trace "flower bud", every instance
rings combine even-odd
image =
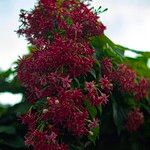
[[[59,100],[55,100],[55,104],[59,104]]]
[[[43,113],[47,113],[48,111],[48,109],[43,109]]]
[[[89,131],[89,134],[93,136],[95,134],[91,131]]]

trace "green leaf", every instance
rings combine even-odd
[[[98,106],[99,113],[101,116],[102,112],[102,106]]]
[[[147,64],[148,62],[148,58],[147,58],[144,56],[140,56],[136,58],[134,58],[126,57],[125,62],[127,64],[137,72],[138,76],[143,76],[147,78],[149,78],[150,76],[150,67],[149,69]]]
[[[23,137],[22,139],[21,137],[16,135],[16,136],[13,137],[13,139],[8,139],[8,141],[3,141],[3,145],[4,144],[11,147],[16,149],[24,147],[25,148]]]
[[[85,103],[86,108],[87,108],[89,113],[92,118],[95,118],[97,114],[97,110],[94,105],[93,107],[87,99],[84,103]]]
[[[150,116],[150,107],[148,105],[144,104],[141,103],[141,105],[140,103],[141,107],[145,109],[149,114]]]
[[[42,98],[42,100],[38,100],[33,106],[34,109],[41,109],[41,107],[45,106],[46,102],[46,100],[45,102]]]
[[[112,97],[112,102],[113,116],[114,124],[116,125],[118,134],[119,136],[123,128],[123,122],[126,115],[125,112],[121,106],[117,104],[116,100],[113,98]]]
[[[136,107],[137,107],[137,102],[133,99],[134,98],[127,94],[124,94],[125,98],[123,102],[122,101],[122,105],[124,105],[128,108],[132,109]]]
[[[4,80],[10,76],[12,73],[13,75],[13,71],[10,69],[7,70],[2,72],[1,70],[0,73],[0,81],[3,80]]]
[[[70,150],[82,150],[84,149],[80,146],[75,145],[71,144],[70,146]]]
[[[25,114],[29,109],[31,106],[29,103],[25,102],[21,102],[21,103],[15,105],[13,109],[14,111],[17,115],[18,116]]]
[[[2,107],[0,104],[0,118],[3,114],[7,113],[8,109],[8,108],[2,105]]]
[[[57,5],[60,6],[61,6],[62,2],[62,0],[57,0]]]
[[[71,26],[73,24],[73,20],[72,19],[68,17],[66,20],[67,25]]]
[[[96,71],[93,69],[91,69],[90,73],[94,78],[95,80],[96,78]]]
[[[109,57],[113,58],[113,60],[119,63],[121,63],[123,61],[124,57],[124,51],[119,47],[121,46],[118,46],[111,41],[107,36],[103,35],[102,36],[98,36],[94,37],[91,38],[91,44],[92,46],[95,50],[95,57],[99,60],[103,58],[104,57]]]
[[[76,87],[80,87],[80,83],[78,79],[76,78],[74,78],[72,82],[73,86]]]
[[[16,131],[14,126],[6,126],[2,125],[4,126],[0,126],[0,133],[13,134],[15,134]]]
[[[99,137],[99,134],[100,130],[99,126],[97,127],[92,129],[91,131],[92,135],[91,133],[88,137],[91,142],[93,142],[94,145],[96,141]]]

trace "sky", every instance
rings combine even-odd
[[[101,20],[107,28],[105,32],[106,35],[117,44],[118,44],[134,49],[146,51],[150,51],[150,0],[93,0],[92,5],[96,7],[102,6],[103,9],[108,8],[108,10],[100,15]],[[20,9],[24,9],[29,10],[34,7],[34,3],[38,0],[0,0],[0,69],[5,70],[9,68],[16,59],[26,53],[27,53],[27,41],[23,38],[19,38],[14,31],[18,29],[19,24],[18,19],[19,21],[19,15]],[[13,104],[20,101],[21,95],[10,95],[10,93],[6,93],[4,94],[0,94],[0,103],[7,104]]]

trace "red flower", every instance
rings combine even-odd
[[[69,38],[74,39],[78,41],[86,41],[90,38],[89,37],[103,34],[105,27],[102,23],[98,21],[99,17],[94,14],[90,9],[88,9],[86,5],[76,0],[62,1],[60,3],[55,0],[40,0],[39,4],[36,6],[34,10],[30,12],[24,11],[23,10],[21,16],[20,14],[20,19],[22,23],[21,27],[18,31],[19,34],[22,34],[26,36],[28,40],[32,43],[34,43],[35,39],[43,38],[43,39],[47,38],[52,41],[53,41],[53,35],[57,34],[62,35],[64,35]]]
[[[143,78],[138,82],[140,83],[136,84],[134,94],[135,92],[135,98],[138,102],[139,101],[142,99],[147,97],[149,92],[149,88],[150,89],[148,80],[147,80],[144,78]]]
[[[107,76],[104,76],[104,77],[99,80],[99,82],[102,90],[103,88],[104,92],[109,94],[109,92],[110,94],[113,88],[113,85],[110,81]]]
[[[101,65],[102,69],[101,67],[103,75],[106,75],[109,79],[111,76],[113,67],[112,69],[112,63],[111,59],[107,58],[104,58],[101,63]]]
[[[99,121],[100,123],[99,119],[95,118],[94,117],[92,121],[89,122],[91,123],[87,126],[91,129],[95,128],[99,126]]]
[[[70,119],[68,119],[66,127],[67,127],[69,131],[70,131],[75,135],[80,137],[81,136],[88,134],[88,131],[86,127],[86,121],[88,117],[88,113],[86,110],[82,112],[79,111],[78,113],[77,111],[73,113],[72,114],[70,117]]]
[[[135,85],[136,75],[135,71],[134,71],[126,66],[127,65],[122,64],[120,65],[119,65],[118,69],[115,73],[115,81],[118,82],[121,87],[123,91],[128,92],[133,92]]]
[[[99,102],[97,103],[102,104],[107,104],[108,100],[108,96],[106,94],[102,93],[101,92],[101,96],[99,96],[98,100]]]
[[[34,132],[30,132],[27,134],[25,144],[31,146],[36,150],[44,150],[42,149],[47,150],[68,150],[68,146],[67,146],[63,144],[58,144],[56,141],[56,135],[54,135],[53,131],[49,136],[49,134],[45,132],[41,132],[36,130]]]
[[[85,84],[85,87],[88,91],[90,93],[95,93],[96,91],[96,89],[94,81],[90,82],[86,82]]]
[[[26,114],[21,117],[22,123],[27,125],[28,126],[28,130],[34,130],[36,126],[36,118],[35,114],[34,114],[30,112]]]
[[[140,111],[138,108],[128,113],[128,117],[126,122],[125,127],[128,131],[132,132],[137,130],[144,122],[144,116],[142,112],[140,112]]]
[[[63,84],[63,88],[70,88],[71,87],[71,83],[72,79],[69,79],[69,76],[65,77],[61,77],[62,82]]]
[[[108,96],[104,93],[103,93],[98,89],[96,87],[94,82],[87,82],[86,81],[85,86],[88,92],[87,97],[90,101],[92,105],[98,106],[103,104],[107,104],[108,100]]]

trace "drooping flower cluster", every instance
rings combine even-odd
[[[26,98],[32,105],[27,114],[21,117],[23,123],[28,126],[28,132],[25,138],[25,143],[32,148],[36,150],[65,150],[69,149],[69,144],[65,138],[70,136],[76,138],[81,138],[93,134],[92,129],[98,127],[100,122],[97,116],[93,117],[92,116],[86,105],[87,100],[90,106],[95,107],[107,104],[115,86],[117,85],[123,91],[131,94],[138,100],[145,98],[147,96],[148,86],[148,81],[144,78],[139,81],[137,79],[136,73],[123,64],[119,65],[117,69],[114,69],[111,60],[108,58],[104,58],[101,62],[101,75],[95,79],[84,80],[91,72],[94,67],[95,60],[93,55],[94,51],[90,44],[89,39],[93,36],[102,35],[105,28],[102,23],[98,21],[98,17],[83,3],[78,0],[40,0],[33,10],[29,12],[21,10],[20,20],[22,23],[18,31],[18,35],[24,35],[32,45],[32,52],[19,61],[18,70],[18,78],[22,85],[26,91]],[[137,110],[136,110],[128,115],[127,128],[132,131],[137,129],[143,122],[142,114]],[[137,121],[137,125],[131,129],[133,123]],[[79,86],[75,86],[74,82],[79,82]]]
[[[117,70],[116,73],[116,80],[121,86],[122,90],[128,92],[132,91],[135,85],[136,73],[132,70],[128,68],[127,67],[126,65],[122,64],[120,65],[119,65]]]
[[[56,0],[40,0],[39,5],[37,5],[33,11],[29,12],[24,11],[22,10],[20,17],[22,24],[21,28],[18,31],[19,34],[22,34],[26,36],[29,41],[33,44],[37,43],[35,42],[37,41],[41,41],[44,45],[44,40],[47,44],[53,42],[55,38],[56,35],[65,35],[62,37],[66,38],[81,42],[82,41],[86,41],[89,37],[102,34],[105,28],[105,27],[102,23],[98,21],[98,16],[95,15],[86,5],[81,2],[77,0],[60,0],[62,1]],[[47,43],[47,39],[49,42]]]
[[[140,100],[147,97],[150,90],[150,85],[148,81],[149,80],[144,79],[146,78],[141,78],[139,82],[135,85],[135,90],[134,94],[137,101],[141,101]]]
[[[21,68],[25,68],[23,73],[22,71],[20,76],[20,72],[18,72],[20,79],[23,77],[25,81],[29,81],[27,78],[26,74],[33,72],[40,73],[44,73],[53,72],[57,70],[65,74],[69,74],[72,77],[87,73],[91,68],[94,62],[92,55],[94,51],[90,48],[88,44],[84,43],[77,43],[72,40],[67,39],[65,40],[61,37],[57,37],[55,40],[55,42],[47,47],[47,46],[44,48],[37,51],[32,54],[32,57],[29,56],[26,58],[21,62],[19,67]]]
[[[100,92],[100,88],[96,87],[95,83],[93,81],[91,82],[87,82],[85,83],[85,87],[88,92],[87,96],[90,101],[92,105],[98,106],[103,104],[107,104],[108,100],[108,96],[104,93],[101,91]],[[111,89],[109,89],[109,92],[111,92],[112,88],[111,86]],[[103,83],[101,85],[103,90]],[[103,79],[104,78],[100,79],[103,80]],[[107,87],[108,89],[109,87],[109,86]]]
[[[131,69],[126,66],[122,64],[121,65],[120,64],[116,73],[115,72],[116,76],[116,81],[120,84],[123,91],[126,92],[130,93],[135,96],[135,100],[140,101],[138,100],[142,100],[142,99],[147,97],[149,90],[149,83],[147,79],[143,78],[140,79],[140,81],[138,81],[136,73]]]
[[[109,80],[112,76],[113,67],[111,59],[108,58],[104,58],[101,63],[101,66],[102,74],[108,77],[109,77]]]
[[[30,145],[34,147],[35,150],[44,150],[42,149],[47,150],[67,150],[68,148],[68,146],[64,144],[59,144],[56,142],[57,134],[53,132],[50,133],[52,134],[45,133],[47,132],[42,132],[35,130],[36,131],[27,134],[25,138],[26,138],[26,142],[25,140],[26,145]]]
[[[86,120],[88,120],[88,113],[86,109],[84,108],[83,107],[83,95],[81,91],[77,89],[73,90],[65,91],[61,91],[58,95],[58,98],[48,98],[48,102],[49,106],[48,105],[48,110],[44,115],[44,119],[49,120],[49,119],[52,120],[54,126],[62,126],[62,128],[65,128],[69,130],[73,135],[80,136],[87,134],[88,129],[86,127]]]
[[[150,85],[148,80],[144,78],[139,79],[135,72],[130,68],[123,64],[118,65],[116,70],[112,66],[111,59],[107,58],[104,58],[102,61],[102,74],[103,72],[104,76],[106,75],[108,76],[101,79],[100,80],[101,85],[105,90],[105,84],[107,89],[111,89],[112,88],[112,84],[109,81],[110,79],[115,86],[117,88],[123,93],[127,93],[133,96],[136,102],[141,100],[147,97],[149,93]],[[144,122],[144,116],[142,112],[141,113],[139,108],[135,108],[134,110],[128,113],[128,117],[126,121],[125,127],[128,131],[132,132],[137,130]],[[109,77],[109,80],[108,79]]]
[[[127,130],[131,132],[134,131],[135,131],[142,125],[144,121],[144,117],[142,112],[140,112],[140,111],[137,107],[136,109],[128,113],[128,116],[125,127],[126,127]]]
[[[124,64],[121,64],[117,66],[117,69],[113,69],[111,61],[112,60],[108,58],[104,58],[102,61],[102,73],[107,76],[106,80],[108,79],[112,81],[112,82],[116,84],[121,88],[120,90],[125,93],[129,93],[129,94],[134,96],[136,101],[139,101],[147,97],[149,92],[149,87],[150,85],[148,80],[144,78],[142,78],[139,80],[137,75],[135,71],[128,67]],[[105,81],[106,82],[102,84],[107,84],[107,88],[111,88],[111,84],[107,81]],[[105,79],[102,79],[100,80],[104,82],[104,80]]]
[[[105,76],[99,80],[99,82],[101,86],[101,88],[105,93],[110,94],[113,89],[113,85],[110,81],[107,76],[103,75]]]
[[[103,34],[105,28],[102,23],[98,21],[98,17],[82,2],[74,0],[40,0],[35,8],[30,12],[22,10],[20,17],[22,24],[18,32],[19,35],[24,35],[33,47],[32,53],[26,56],[19,61],[18,70],[18,78],[26,90],[26,99],[33,104],[32,105],[28,113],[22,116],[22,122],[28,126],[28,132],[26,136],[26,144],[33,147],[36,150],[64,150],[69,149],[67,145],[68,143],[63,144],[60,139],[62,137],[70,134],[75,137],[80,138],[89,134],[93,128],[98,127],[98,119],[94,118],[91,119],[88,111],[85,106],[84,102],[87,96],[85,93],[84,89],[74,87],[73,82],[74,78],[89,73],[94,63],[94,58],[93,56],[94,52],[89,43],[89,39],[90,37]],[[92,99],[92,105],[98,105],[105,104],[108,100],[108,96],[102,92],[99,99]],[[102,89],[105,90],[107,85],[103,85]],[[107,89],[111,91],[111,86]]]

